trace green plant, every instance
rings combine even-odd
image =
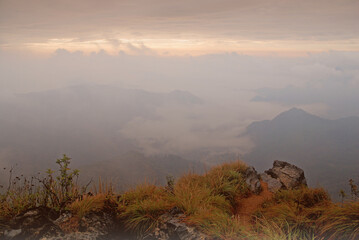
[[[58,164],[60,169],[59,168],[60,175],[56,177],[61,188],[61,193],[65,199],[64,198],[65,201],[72,198],[72,191],[70,191],[75,185],[74,178],[76,178],[76,186],[79,174],[79,170],[75,168],[72,172],[69,166],[71,158],[67,157],[64,153],[63,158],[59,159],[57,159],[56,163]]]
[[[58,164],[59,168],[58,172],[59,172],[58,176],[54,177],[55,171],[49,169],[46,171],[47,177],[42,179],[38,179],[42,184],[44,189],[45,195],[45,205],[47,205],[55,208],[59,210],[67,205],[66,204],[75,200],[81,195],[77,182],[79,174],[79,170],[76,169],[72,170],[69,167],[71,158],[67,157],[65,153],[61,159],[57,159],[56,163]],[[83,189],[82,192],[86,192],[86,189]]]

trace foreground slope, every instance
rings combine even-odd
[[[38,187],[16,178],[5,193],[0,195],[0,238],[5,239],[167,239],[200,239],[204,240],[215,239],[266,239],[330,239],[353,240],[359,238],[359,202],[353,201],[340,204],[332,203],[326,191],[320,188],[307,188],[303,170],[285,162],[276,161],[271,169],[260,175],[254,169],[239,161],[218,165],[202,175],[188,173],[175,180],[170,178],[166,186],[162,187],[146,183],[138,185],[120,194],[113,191],[111,186],[100,184],[88,194],[76,184],[77,171],[69,167],[70,160],[65,154],[62,159],[57,160],[61,177],[57,178],[57,174],[48,170],[46,177],[41,179]],[[359,193],[355,192],[353,196],[358,199]]]

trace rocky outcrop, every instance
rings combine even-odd
[[[7,228],[4,232],[4,239],[38,239],[42,236],[46,234],[51,234],[56,235],[60,233],[61,229],[55,224],[53,222],[59,215],[59,214],[46,207],[39,207],[30,209],[23,213],[17,216],[9,222]]]
[[[41,240],[64,240],[81,239],[85,240],[108,239],[117,239],[114,235],[124,235],[117,231],[114,215],[113,217],[110,213],[102,212],[90,212],[88,213],[80,219],[69,212],[65,212],[61,214],[54,211],[48,208],[43,207],[39,207],[28,210],[17,216],[9,222],[9,226],[4,230],[2,239],[9,240]]]
[[[185,216],[179,209],[175,208],[161,216],[154,230],[145,236],[136,236],[125,231],[121,226],[121,222],[116,222],[116,218],[108,212],[90,212],[86,214],[80,219],[75,216],[70,212],[59,213],[55,212],[48,208],[42,207],[31,209],[19,215],[12,220],[0,235],[0,239],[9,240],[100,240],[112,240],[119,239],[128,240],[132,239],[161,240],[209,240],[210,238],[196,229],[187,225],[183,220]]]
[[[301,186],[307,186],[307,183],[304,174],[303,170],[296,166],[283,161],[276,160],[273,164],[273,167],[260,175],[263,182],[267,183],[268,188],[271,192],[275,192],[280,189],[293,189],[297,188]]]

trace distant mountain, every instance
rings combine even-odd
[[[12,165],[18,163],[19,167],[18,172],[33,172],[55,166],[51,165],[61,154],[65,153],[74,159],[73,163],[79,165],[89,164],[108,160],[131,151],[140,150],[135,142],[122,134],[121,130],[131,121],[135,119],[158,119],[157,109],[163,106],[174,108],[181,106],[185,107],[202,103],[201,99],[188,92],[178,90],[167,93],[158,93],[135,89],[126,89],[112,86],[94,85],[79,85],[66,88],[12,95],[0,98],[0,167]],[[0,171],[0,182],[2,177]]]
[[[172,102],[179,102],[183,104],[202,104],[203,102],[201,99],[186,91],[179,90],[175,90],[166,95],[166,100],[168,100]]]
[[[264,169],[269,167],[273,160],[281,160],[291,162],[303,168],[306,173],[310,184],[314,186],[318,184],[329,189],[333,196],[337,194],[341,188],[347,187],[347,181],[351,178],[359,180],[359,117],[350,117],[334,120],[324,119],[308,113],[300,109],[294,108],[280,114],[272,120],[267,120],[253,123],[248,126],[245,134],[251,138],[255,145],[251,152],[244,156],[244,160],[260,169]]]

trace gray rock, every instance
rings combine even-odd
[[[3,239],[0,234],[0,239],[10,240],[31,240],[35,239],[50,240],[70,240],[77,239],[81,240],[112,239],[119,239],[119,234],[121,234],[120,239],[127,239],[122,237],[123,233],[116,232],[116,226],[115,217],[109,213],[103,211],[101,212],[90,212],[88,213],[80,219],[78,219],[69,212],[65,212],[60,215],[58,214],[51,214],[51,209],[43,207],[29,209],[29,210],[15,217],[10,223],[8,227],[3,234]],[[78,224],[76,225],[71,233],[64,232],[64,226],[71,226],[73,220],[78,221]]]
[[[16,229],[12,230],[5,230],[4,235],[5,239],[12,239],[19,235],[19,233],[20,235],[22,231],[23,230],[19,229],[14,230]]]
[[[268,189],[273,192],[274,192],[280,189],[293,189],[298,188],[301,186],[308,186],[304,175],[304,171],[298,167],[294,165],[290,164],[286,162],[276,160],[273,164],[273,167],[265,172],[265,173],[261,175],[262,180],[268,184]]]
[[[251,191],[252,192],[258,194],[260,193],[262,189],[261,186],[260,181],[260,177],[254,168],[254,167],[249,166],[245,172],[245,174],[246,182],[249,187]]]
[[[154,232],[145,237],[144,239],[149,240],[175,240],[173,239],[182,240],[208,240],[212,238],[210,238],[196,229],[188,226],[181,220],[185,218],[185,214],[179,214],[173,215],[170,213],[166,213],[160,217],[160,220],[155,228]]]
[[[45,240],[69,240],[74,239],[85,240],[108,239],[112,238],[109,236],[115,227],[116,224],[113,217],[109,214],[104,212],[91,212],[82,217],[79,221],[79,227],[78,231],[73,232],[69,233],[64,233],[57,235],[46,234],[40,239]],[[69,212],[63,214],[53,222],[57,225],[60,226],[67,223],[71,219],[73,218],[72,214]]]
[[[274,193],[275,192],[282,188],[283,185],[282,184],[278,179],[273,178],[269,175],[265,173],[261,173],[260,176],[263,182],[267,183],[268,189],[270,191]]]
[[[52,218],[58,215],[50,209],[45,207],[39,207],[30,209],[23,213],[17,216],[9,222],[9,228],[12,230],[8,230],[8,235],[4,234],[5,239],[22,239],[20,240],[27,239],[38,239],[46,233],[51,234],[59,234],[62,230],[52,222]]]

